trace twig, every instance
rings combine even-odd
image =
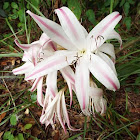
[[[2,79],[5,86],[9,93],[13,103],[14,107],[16,108],[15,102],[14,102],[12,94],[9,89],[4,79]]]
[[[125,44],[121,50],[116,51],[116,55],[117,55],[122,51],[126,49],[131,46],[132,48],[132,45],[136,44],[135,43],[140,41],[140,37],[136,38],[136,39],[129,42]]]
[[[11,35],[1,40],[0,39],[0,43],[2,41],[8,40],[6,39],[10,38],[14,36],[14,34]],[[15,33],[15,35],[19,33],[24,30],[22,28],[21,30]]]

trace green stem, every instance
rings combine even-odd
[[[0,58],[3,57],[22,57],[24,55],[21,53],[10,53],[8,54],[0,54]]]
[[[110,3],[110,12],[111,14],[113,10],[113,6],[114,0],[111,0]]]
[[[25,23],[27,23],[25,11],[25,5],[23,0],[22,1],[23,8],[24,14],[24,22],[26,34],[27,42],[29,45],[30,41],[29,34],[28,33],[27,24]]]
[[[17,36],[16,35],[16,34],[13,29],[7,18],[5,19],[7,24],[15,37],[18,41],[20,44],[20,42]]]

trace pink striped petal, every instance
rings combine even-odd
[[[82,26],[79,21],[78,21],[76,17],[70,9],[66,7],[61,7],[63,8],[57,9],[55,11],[57,14],[60,22],[63,29],[67,35],[71,40],[71,41],[75,43],[76,47],[78,47],[77,44],[77,42],[81,42],[82,40],[82,43],[85,38],[85,34]]]
[[[24,74],[29,72],[35,67],[30,63],[28,62],[19,67],[12,70],[12,72],[16,75],[20,74]]]
[[[60,70],[65,80],[71,82],[69,83],[75,84],[75,76],[73,71],[70,66],[68,66]]]
[[[55,42],[60,45],[69,50],[76,50],[76,49],[72,43],[68,38],[66,34],[64,32],[60,25],[59,25],[56,23],[46,18],[45,18],[38,16],[30,11],[28,10],[27,12],[35,21],[43,31],[45,33]]]
[[[65,97],[63,93],[62,95],[62,106],[64,118],[66,122],[69,129],[73,131],[79,131],[81,129],[76,129],[71,126],[68,114],[66,106]]]
[[[43,108],[44,101],[43,92],[42,91],[43,81],[43,77],[41,77],[37,85],[37,101]]]
[[[53,119],[56,109],[58,99],[59,101],[59,96],[61,95],[57,94],[53,100],[51,101],[53,102],[50,102],[45,111],[45,114],[41,116],[40,121],[43,125],[47,119],[48,122],[49,121],[51,121]]]
[[[62,118],[63,112],[62,114],[62,109],[61,98],[62,94],[63,94],[65,93],[60,93],[59,91],[58,95],[59,93],[59,97],[56,108],[58,120],[59,120],[61,125],[64,130],[65,134],[66,132],[66,130],[65,125]]]
[[[87,64],[84,59],[80,59],[79,61],[80,61],[76,66],[75,82],[76,91],[76,95],[78,99],[79,103],[84,114],[87,115],[89,114],[88,110],[89,98],[89,90],[88,92],[89,88],[89,71],[87,65]]]
[[[39,41],[39,42],[41,45],[42,46],[48,41],[51,39],[46,35],[48,34],[43,33],[40,38]]]
[[[32,92],[36,90],[38,82],[40,81],[41,77],[40,77],[36,79],[35,80],[30,90]]]
[[[93,47],[94,46],[98,47],[101,46],[104,42],[105,41],[106,41],[108,36],[112,31],[117,24],[121,19],[123,17],[118,13],[120,12],[114,12],[112,13],[107,16],[98,24],[91,30],[87,38],[88,40],[88,42],[90,42],[92,38],[94,41]]]
[[[116,76],[117,76],[117,71],[116,73],[115,65],[111,59],[105,54],[101,52],[97,53],[99,54],[95,54],[104,60],[113,71]]]
[[[26,77],[27,80],[36,78],[47,74],[53,71],[55,71],[63,68],[71,64],[73,60],[77,59],[74,57],[76,53],[77,52],[67,51],[57,51],[54,55],[49,57],[49,58],[44,60],[39,63],[28,77]]]
[[[120,88],[120,84],[117,77],[113,71],[108,65],[105,61],[102,60],[99,56],[92,54],[91,55],[91,60],[90,62],[89,69],[96,79],[99,81],[110,90],[113,90],[114,91]]]
[[[16,39],[14,40],[16,45],[23,50],[27,50],[26,51],[31,47],[34,45],[30,44],[20,44]]]
[[[76,84],[75,83],[75,76],[73,71],[70,66],[68,66],[60,70],[62,74],[62,75],[66,81],[69,89],[70,95],[70,107],[72,104],[72,100],[73,96],[72,91],[72,85]]]
[[[51,94],[53,98],[54,97],[56,96],[56,93],[58,93],[57,86],[57,71],[54,71],[50,73],[47,75],[46,86],[47,84],[47,90],[46,94]]]

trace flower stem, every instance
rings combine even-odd
[[[110,12],[111,14],[113,10],[113,6],[114,0],[111,0],[110,3]]]

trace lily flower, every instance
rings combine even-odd
[[[108,43],[104,43],[106,40],[114,38],[119,40],[121,47],[122,43],[120,36],[114,29],[114,28],[121,19],[122,17],[118,12],[114,12],[110,14],[106,17],[97,25],[91,30],[89,34],[87,32],[77,19],[70,9],[66,7],[62,7],[62,8],[54,10],[57,14],[61,24],[61,26],[58,24],[46,18],[36,15],[28,10],[27,12],[36,22],[43,31],[55,42],[67,50],[58,51],[52,56],[38,64],[29,76],[26,77],[27,80],[39,77],[54,71],[54,70],[58,70],[63,68],[69,65],[76,63],[75,82],[76,94],[80,104],[82,110],[84,114],[88,114],[90,112],[85,112],[88,110],[89,94],[89,76],[91,72],[95,78],[99,81],[107,88],[114,91],[120,88],[120,84],[118,80],[114,64],[110,58],[111,57],[115,59],[114,48],[112,44]]]
[[[13,72],[15,75],[20,74],[25,74],[25,78],[28,74],[29,75],[36,65],[44,59],[50,56],[50,51],[55,50],[56,50],[56,46],[45,33],[43,33],[38,41],[33,42],[30,44],[19,44],[17,40],[15,40],[16,45],[22,49],[24,50],[24,54],[22,60],[23,61],[25,61],[25,65],[24,63],[21,67],[19,67],[13,70]],[[42,76],[30,81],[28,81],[32,83],[32,86],[30,90],[31,91],[33,92],[34,91],[37,89],[37,100],[40,105],[43,106],[44,99],[42,91],[43,82],[43,78]]]
[[[95,112],[100,112],[101,115],[105,113],[106,112],[107,104],[106,100],[103,98],[103,91],[102,89],[97,87],[97,86],[93,81],[92,83],[89,90],[89,111],[91,115],[92,113],[95,117]]]
[[[17,45],[19,47],[24,50],[24,54],[22,60],[26,62],[24,65],[13,70],[13,73],[16,74],[25,74],[25,78],[30,74],[38,63],[45,59],[48,59],[49,56],[53,55],[53,54],[57,49],[56,44],[44,33],[43,33],[38,41],[36,41],[30,44],[19,44],[16,39],[15,42]],[[70,93],[71,98],[70,102],[70,105],[72,105],[72,89],[74,89],[75,80],[74,77],[74,73],[72,69],[68,66],[64,68],[60,70],[60,71],[62,75],[66,81],[68,85]],[[43,107],[44,101],[43,93],[42,92],[43,80],[43,76],[41,76],[32,81],[32,88],[29,90],[33,92],[34,91],[37,89],[37,100],[39,104]],[[54,73],[57,73],[57,71],[51,73],[50,73],[49,72],[47,80],[48,79],[49,79],[47,83],[47,93],[50,91],[54,98],[55,96],[55,92],[57,92],[56,87],[57,86],[53,86],[55,82],[54,78],[52,79],[48,77],[54,77]],[[55,78],[57,81],[57,74],[55,74]],[[51,87],[51,91],[50,89]]]
[[[58,93],[57,91],[56,95],[53,100],[50,100],[48,105],[45,109],[44,112],[40,118],[40,121],[41,123],[46,125],[46,128],[50,123],[54,129],[55,127],[54,128],[55,121],[59,120],[57,121],[59,121],[61,125],[64,130],[65,134],[66,132],[65,123],[67,123],[67,125],[70,130],[77,131],[77,129],[74,129],[70,124],[70,122],[66,106],[65,98],[64,94],[65,88],[61,89]]]

